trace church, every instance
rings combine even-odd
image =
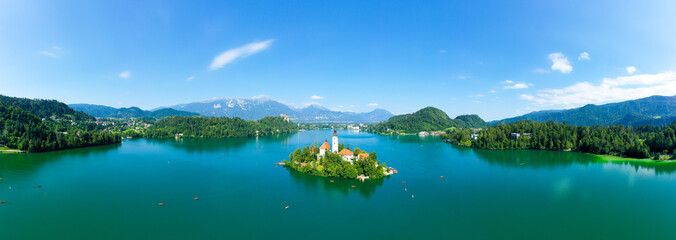
[[[332,139],[332,145],[329,145],[327,140],[321,145],[319,155],[321,156],[325,156],[328,149],[331,149],[331,152],[336,153],[338,153],[338,139],[337,132],[335,129],[334,132]]]

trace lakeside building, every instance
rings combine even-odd
[[[510,136],[510,138],[515,140],[518,139],[518,138],[523,136],[524,137],[530,137],[533,135],[530,133],[511,133]]]

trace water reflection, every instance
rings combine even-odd
[[[631,161],[606,161],[595,155],[575,152],[543,151],[545,150],[487,150],[464,147],[453,145],[454,149],[461,153],[473,152],[477,156],[479,160],[497,166],[513,168],[530,168],[534,169],[547,168],[556,168],[569,166],[576,163],[584,165],[591,164],[608,164],[628,166],[632,167],[637,172],[648,170],[654,172],[655,175],[676,173],[676,162],[653,162]]]
[[[291,179],[298,183],[309,191],[322,191],[340,194],[347,195],[355,191],[360,195],[368,199],[375,193],[376,189],[383,185],[385,178],[390,178],[388,177],[377,179],[369,179],[364,182],[352,179],[332,178],[320,177],[302,173],[295,170],[286,168],[289,172]],[[330,180],[334,180],[333,184]],[[355,185],[355,189],[351,187]]]
[[[10,175],[12,180],[19,180],[31,178],[33,175],[38,173],[45,165],[62,161],[66,159],[73,160],[86,161],[92,158],[96,158],[104,155],[111,151],[116,150],[121,147],[121,144],[113,144],[109,145],[72,149],[41,153],[9,154],[0,154],[0,178],[8,178]]]

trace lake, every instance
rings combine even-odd
[[[416,239],[427,238],[450,239],[673,239],[676,234],[676,167],[672,164],[652,164],[605,162],[589,154],[524,150],[480,150],[450,145],[433,136],[383,136],[360,132],[338,131],[340,142],[369,151],[376,151],[380,160],[400,172],[385,179],[361,181],[336,178],[333,184],[327,178],[305,175],[275,165],[297,148],[331,138],[332,130],[315,130],[254,138],[216,139],[151,140],[143,139],[125,140],[122,144],[37,154],[0,154],[0,200],[7,202],[0,205],[0,239],[369,239]]]

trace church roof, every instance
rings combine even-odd
[[[338,153],[341,155],[353,155],[353,152],[350,150],[346,148],[342,150]]]
[[[320,149],[330,149],[330,146],[326,140],[321,146]]]

